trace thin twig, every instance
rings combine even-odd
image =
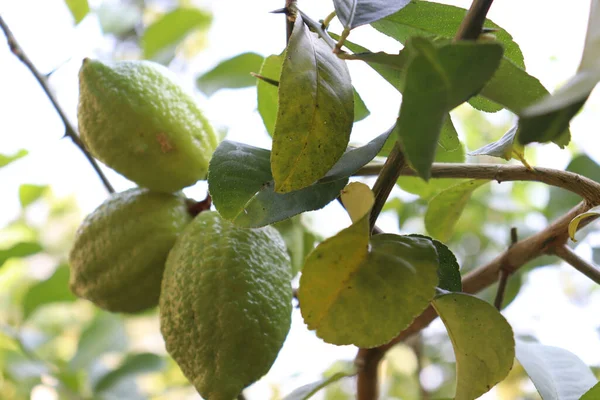
[[[100,168],[97,162],[89,153],[78,135],[76,130],[69,120],[52,91],[45,76],[41,74],[17,42],[15,37],[2,17],[0,15],[0,27],[6,36],[7,42],[11,51],[30,71],[36,79],[51,102],[63,123],[65,127],[65,136],[69,137],[78,148],[80,149],[94,169],[96,173],[109,193],[114,193],[114,189]]]
[[[542,168],[536,167],[531,170],[521,165],[488,164],[433,163],[431,170],[431,178],[438,178],[490,179],[498,182],[519,181],[527,181],[538,182],[565,189],[574,193],[592,203],[600,204],[600,183],[594,181],[581,175],[572,172],[548,168]],[[360,169],[354,176],[366,176],[377,175],[382,172],[385,164],[369,165]],[[416,172],[406,165],[400,172],[400,176],[417,176]]]
[[[494,0],[474,0],[466,16],[463,20],[455,37],[455,40],[476,40],[482,32],[483,26],[485,22],[487,14]]]
[[[504,297],[509,275],[508,271],[504,268],[500,268],[499,273],[498,286],[495,298],[494,304],[497,309],[501,310],[503,305]],[[509,247],[511,247],[518,242],[518,236],[516,227],[512,227],[510,233],[511,238],[511,242]]]
[[[570,248],[566,245],[565,245],[555,247],[553,253],[562,259],[580,272],[585,275],[596,283],[600,285],[600,269],[591,263],[585,260],[578,255]]]
[[[297,14],[297,0],[286,0],[285,4],[286,16],[286,43],[289,43],[293,30]]]
[[[374,227],[378,217],[399,177],[402,170],[405,165],[405,158],[397,142],[389,155],[381,171],[381,172],[372,189],[375,195],[375,201],[370,216],[370,226],[372,230]]]

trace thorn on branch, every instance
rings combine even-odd
[[[279,81],[269,78],[263,76],[259,74],[253,72],[249,73],[254,77],[263,81],[276,87],[280,86],[279,85]]]

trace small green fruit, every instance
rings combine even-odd
[[[74,244],[69,257],[71,270],[70,287],[73,293],[80,297],[90,300],[98,306],[109,311],[134,313],[157,305],[165,262],[169,252],[178,236],[192,219],[187,210],[185,198],[171,194],[152,192],[143,189],[135,188],[112,196],[84,219],[77,232]]]
[[[161,329],[168,351],[204,399],[213,400],[232,400],[246,387],[267,373],[274,361],[290,328],[292,296],[290,260],[280,234],[272,227],[253,229],[240,228],[221,218],[218,213],[208,211],[200,214],[187,226],[170,253],[166,264],[160,300],[160,317]]]
[[[175,192],[206,177],[208,163],[217,144],[217,138],[212,128],[193,100],[170,76],[170,71],[161,65],[146,61],[123,61],[109,65],[85,58],[79,73],[80,89],[78,112],[79,131],[86,146],[95,157],[139,185],[156,191]]]

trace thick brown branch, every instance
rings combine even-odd
[[[545,168],[539,168],[529,169],[520,165],[490,164],[466,164],[444,163],[433,163],[431,171],[432,178],[450,178],[483,179],[494,180],[498,182],[519,181],[530,181],[543,183],[568,190],[595,204],[600,204],[600,184],[590,179],[578,174],[567,171]],[[383,164],[369,165],[358,171],[355,175],[377,175],[383,168]],[[399,176],[417,176],[416,172],[408,167],[404,167]]]
[[[65,127],[65,133],[82,152],[92,166],[98,176],[109,193],[114,193],[114,189],[100,168],[97,162],[89,153],[78,135],[76,130],[69,120],[49,86],[46,77],[40,73],[32,62],[20,46],[6,23],[0,15],[0,27],[6,36],[9,47],[12,53],[27,67],[38,82],[49,99],[62,121]]]
[[[600,269],[594,265],[585,260],[576,254],[572,249],[565,245],[561,246],[554,247],[554,254],[556,255],[572,266],[580,272],[585,275],[596,283],[600,285]]]
[[[375,196],[375,201],[370,216],[370,226],[372,231],[376,221],[386,202],[402,170],[405,166],[405,159],[403,154],[400,149],[399,145],[396,143],[394,149],[390,154],[387,159],[376,182],[373,187],[373,191]]]
[[[494,0],[475,0],[472,4],[467,14],[463,20],[455,37],[455,40],[474,40],[478,38],[482,31],[483,26],[485,22],[487,14]]]

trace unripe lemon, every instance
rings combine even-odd
[[[131,313],[140,311],[157,305],[165,262],[175,240],[192,218],[188,213],[185,198],[172,194],[153,192],[137,188],[113,195],[93,212],[85,218],[77,232],[75,241],[69,257],[71,270],[70,287],[73,293],[80,297],[90,300],[98,306],[109,311]]]
[[[193,100],[171,77],[170,71],[161,65],[147,61],[123,61],[108,65],[95,60],[85,59],[79,73],[80,89],[78,111],[78,119],[80,135],[86,146],[95,157],[139,185],[156,191],[175,192],[206,177],[208,163],[217,144],[217,138],[212,128]]]
[[[240,228],[223,219],[215,212],[203,212],[188,225],[169,254],[165,269],[159,306],[161,330],[168,351],[204,399],[212,400],[233,400],[243,389],[267,373],[276,358],[289,330],[291,321],[291,266],[284,242],[276,229],[269,227],[254,229]]]

